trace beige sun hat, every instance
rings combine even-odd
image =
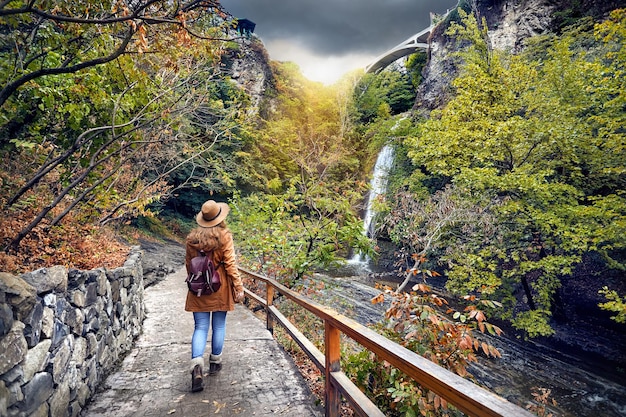
[[[202,206],[201,211],[197,214],[196,219],[199,226],[206,227],[212,227],[217,225],[223,221],[227,216],[229,212],[229,206],[225,203],[217,202],[213,200],[207,200]]]

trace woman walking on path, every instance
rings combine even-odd
[[[202,250],[208,254],[212,253],[212,259],[221,278],[222,284],[218,291],[212,294],[199,296],[195,293],[188,291],[184,310],[193,312],[195,328],[192,339],[191,354],[192,392],[197,392],[203,389],[204,354],[210,324],[212,329],[211,344],[211,353],[209,359],[209,375],[213,375],[221,370],[222,351],[224,343],[227,312],[234,310],[234,304],[243,301],[244,295],[244,288],[236,264],[232,234],[224,222],[229,212],[229,206],[225,203],[220,203],[210,200],[204,203],[201,210],[196,217],[197,227],[189,233],[186,239],[186,266],[188,275],[190,271],[191,259],[199,255]]]

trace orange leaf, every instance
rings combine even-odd
[[[375,297],[371,299],[371,303],[374,304],[376,304],[384,302],[384,295],[385,294],[381,293]]]
[[[481,322],[485,320],[486,318],[483,312],[479,310],[477,310],[476,319],[479,322]]]

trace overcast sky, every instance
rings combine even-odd
[[[430,12],[442,14],[457,4],[457,0],[220,0],[226,11],[238,18],[246,18],[256,23],[255,34],[261,38],[273,61],[293,61],[299,65],[304,75],[311,80],[332,83],[347,72],[357,68],[363,68],[378,56],[416,33],[430,26]]]

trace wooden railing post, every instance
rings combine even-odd
[[[331,376],[331,372],[339,372],[341,367],[340,364],[340,336],[341,332],[330,324],[328,320],[325,320],[325,417],[338,417],[340,414],[340,392],[338,388],[334,386]]]
[[[274,287],[268,282],[266,282],[266,327],[273,335],[273,317],[270,308],[273,304],[274,294]]]

